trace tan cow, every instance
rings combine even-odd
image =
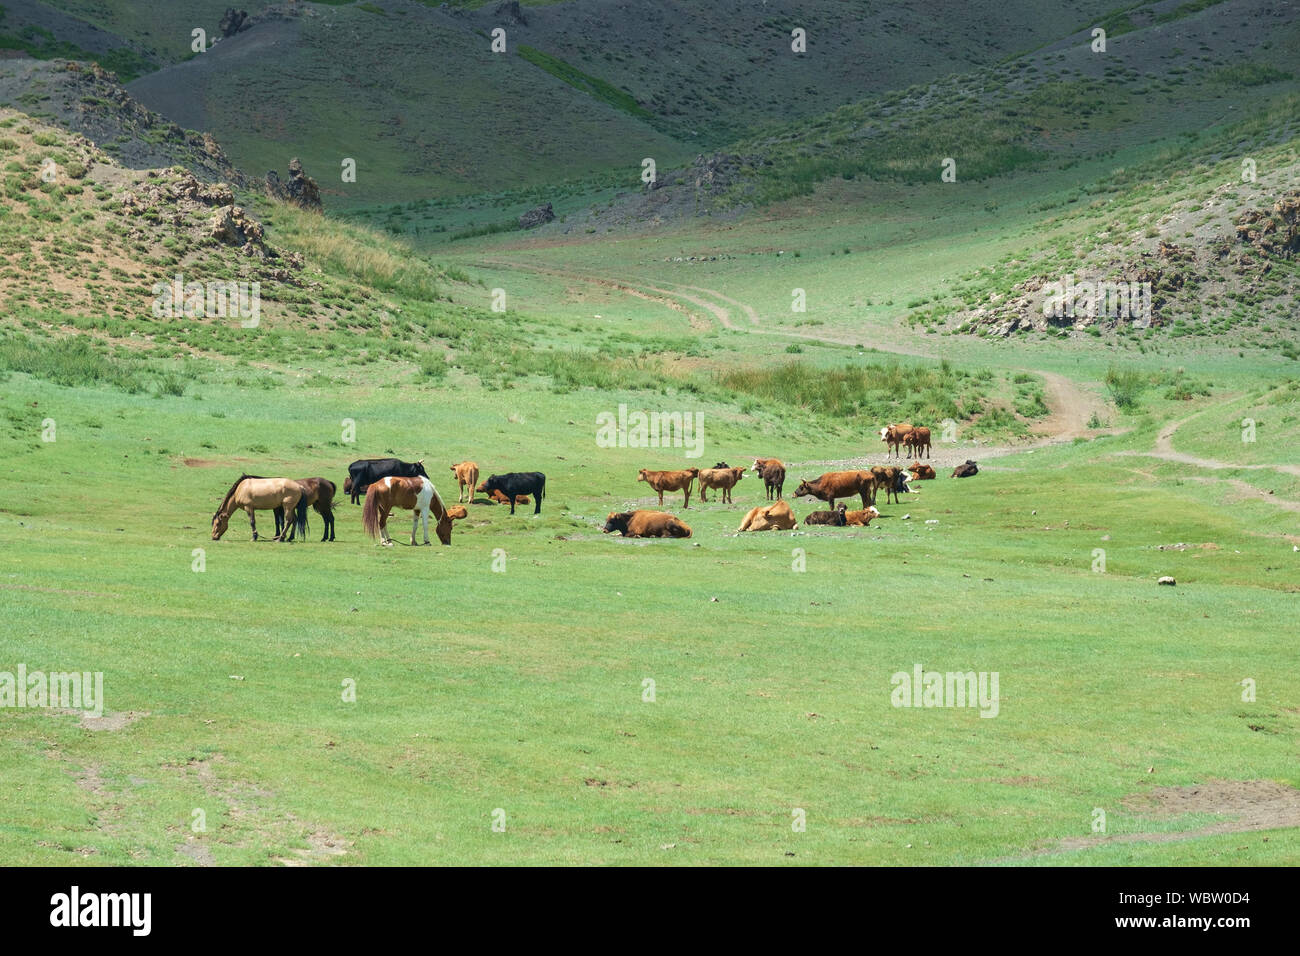
[[[691,528],[675,516],[667,513],[647,510],[637,510],[632,512],[610,513],[602,530],[606,533],[617,532],[626,537],[658,537],[689,538],[692,534]]]
[[[879,511],[873,506],[869,506],[868,508],[860,510],[848,511],[845,514],[845,523],[849,526],[868,526],[873,519],[879,516]]]
[[[737,532],[776,530],[789,530],[797,527],[798,523],[788,503],[780,499],[772,504],[750,509]]]
[[[460,492],[458,500],[462,503],[465,499],[466,487],[469,491],[469,502],[473,503],[479,473],[479,469],[476,463],[472,461],[466,461],[453,465],[449,467],[457,480]]]
[[[705,469],[699,470],[699,497],[702,502],[707,502],[707,498],[705,493],[707,489],[720,489],[722,493],[722,503],[732,502],[732,491],[735,485],[743,478],[745,470],[743,467],[722,467],[724,468]]]
[[[660,507],[664,503],[663,498],[666,491],[684,490],[684,509],[689,507],[689,500],[692,485],[700,471],[697,467],[688,469],[672,471],[653,471],[645,469],[641,469],[637,480],[647,482],[653,490],[657,492]]]
[[[928,480],[936,478],[936,473],[931,465],[914,462],[908,469],[912,474],[914,480]]]
[[[465,519],[468,515],[468,511],[464,505],[456,505],[446,509],[446,516],[453,521]]]

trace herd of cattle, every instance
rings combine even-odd
[[[413,511],[412,544],[421,518],[425,521],[425,544],[429,543],[427,525],[430,510],[438,521],[438,538],[449,544],[452,521],[468,516],[464,501],[474,504],[476,492],[514,509],[534,503],[534,514],[539,514],[546,491],[546,476],[538,471],[494,474],[481,481],[478,463],[466,460],[449,466],[459,490],[458,507],[446,508],[429,479],[422,463],[388,459],[361,459],[350,464],[343,488],[353,504],[367,496],[362,527],[385,544],[392,544],[386,529],[388,516],[395,507]],[[881,514],[875,506],[879,493],[898,504],[910,481],[936,479],[935,468],[918,460],[930,453],[930,429],[901,423],[880,429],[888,453],[898,455],[902,448],[917,459],[905,469],[899,465],[876,465],[865,469],[827,472],[815,479],[800,479],[793,497],[811,497],[827,503],[827,509],[812,512],[804,517],[804,525],[865,526]],[[756,458],[750,467],[733,467],[722,461],[710,469],[640,470],[637,480],[646,482],[663,506],[665,493],[682,491],[684,508],[688,508],[693,487],[698,481],[700,501],[708,502],[707,491],[716,491],[722,503],[732,503],[734,487],[751,471],[762,479],[768,504],[750,509],[737,532],[797,529],[797,518],[783,497],[787,467],[777,458]],[[277,487],[264,506],[236,493],[243,481],[284,482],[288,479],[266,479],[244,475],[232,487],[214,519],[214,540],[224,531],[229,511],[241,508],[248,512],[256,541],[255,507],[275,507],[277,540],[292,540],[295,530],[305,530],[305,510],[310,504],[325,518],[325,540],[334,540],[333,483],[322,477],[292,481],[301,491],[301,499]],[[665,511],[638,510],[609,514],[602,531],[630,537],[691,537],[691,527]],[[969,460],[955,469],[952,477],[969,477],[979,472],[976,463]],[[836,500],[859,498],[862,508],[853,510]],[[285,521],[285,508],[274,503],[287,504],[299,517]]]

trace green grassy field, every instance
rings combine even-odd
[[[1147,101],[1078,113],[1093,85],[1034,92],[1018,64],[990,76],[991,99],[928,103],[922,87],[752,140],[780,169],[756,180],[764,202],[744,213],[601,230],[583,209],[620,201],[611,154],[589,151],[590,178],[555,184],[557,223],[535,233],[484,230],[548,196],[499,162],[481,129],[446,127],[488,158],[474,175],[438,162],[403,173],[412,153],[380,143],[368,176],[498,190],[380,207],[379,189],[346,222],[243,195],[281,259],[259,261],[211,241],[208,206],[124,212],[123,194],[170,188],[175,178],[132,172],[24,116],[1,117],[0,448],[0,583],[6,612],[0,647],[0,865],[571,864],[1293,865],[1300,861],[1300,690],[1292,641],[1300,579],[1300,388],[1295,313],[1281,308],[1296,261],[1279,255],[1264,278],[1209,290],[1164,328],[970,335],[943,317],[1115,249],[1137,256],[1160,239],[1209,246],[1226,227],[1211,210],[1266,205],[1296,183],[1296,101],[1273,75],[1251,73],[1219,92],[1213,59],[1190,74],[1153,70]],[[305,542],[252,541],[243,517],[212,542],[211,514],[240,473],[343,479],[350,460],[387,455],[424,460],[445,502],[456,500],[449,465],[472,458],[484,473],[541,470],[549,476],[542,514],[475,503],[447,547],[408,547],[404,512],[393,516],[391,550],[363,535],[359,511],[340,494],[335,543],[322,543],[316,513]],[[781,457],[789,500],[800,478],[886,461],[877,429],[901,418],[932,425],[937,478],[882,510],[871,526],[737,535],[744,512],[765,500],[760,481],[746,476],[731,503],[665,500],[695,531],[689,540],[625,540],[600,533],[607,513],[659,506],[636,472]],[[1012,126],[1000,111],[1025,109],[1071,144],[985,150],[979,177],[943,185],[920,174],[966,108],[994,138]],[[151,316],[150,288],[181,270],[191,279],[262,278],[262,324]],[[5,704],[5,677],[19,670],[102,672],[104,716]],[[602,447],[597,417],[620,408],[702,416],[702,449]],[[997,674],[997,707],[896,707],[895,674]],[[281,137],[309,156],[362,127],[363,92],[339,95],[332,127],[276,131],[288,108],[243,131],[246,157]],[[596,65],[549,46],[536,61],[628,124],[636,118]],[[840,138],[905,99],[922,110],[883,137],[901,149],[893,166]],[[513,144],[545,182],[558,167],[524,137]],[[471,100],[484,77],[428,66]],[[278,65],[320,65],[331,49],[306,43]],[[1217,24],[1227,5],[1200,5],[1167,18]],[[356,5],[330,22],[367,24],[390,16]],[[146,28],[112,2],[110,19],[133,36]],[[976,478],[947,477],[966,457],[980,461]],[[1243,154],[1258,161],[1258,181],[1239,178]],[[616,124],[595,145],[627,145]],[[820,502],[790,500],[800,521]],[[50,156],[65,178],[38,178]],[[212,13],[188,1],[172,17]],[[1116,15],[1115,37],[1139,39]]]

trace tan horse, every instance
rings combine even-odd
[[[307,500],[299,483],[292,479],[242,475],[231,487],[212,518],[212,540],[219,540],[226,531],[232,514],[241,509],[248,513],[254,541],[258,540],[254,511],[283,508],[286,515],[295,514],[294,520],[288,522],[285,528],[289,535],[287,540],[281,532],[274,539],[282,542],[293,539],[295,532],[305,534],[307,511]]]
[[[425,545],[431,544],[428,534],[428,515],[431,510],[437,519],[436,534],[443,545],[450,545],[452,521],[439,495],[427,477],[395,477],[389,476],[378,480],[368,487],[363,513],[363,528],[372,538],[379,536],[383,545],[392,547],[393,541],[387,531],[387,519],[395,507],[414,511],[410,545],[416,546],[416,531],[423,516]]]

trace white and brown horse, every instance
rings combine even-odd
[[[443,545],[450,545],[452,521],[442,500],[427,477],[396,477],[388,476],[369,485],[363,510],[363,528],[372,538],[378,535],[385,546],[392,546],[393,542],[386,529],[388,517],[396,507],[414,511],[410,544],[416,546],[416,530],[423,517],[424,537],[423,545],[431,544],[428,534],[428,516],[431,509],[437,519],[436,534]]]
[[[293,540],[295,532],[305,534],[307,513],[307,499],[300,484],[293,479],[252,476],[244,474],[232,485],[212,518],[212,540],[219,540],[226,531],[232,514],[241,509],[248,513],[254,541],[258,539],[255,520],[255,511],[282,508],[286,515],[293,514],[294,518],[284,529],[290,536],[286,539],[283,532],[276,534],[275,541]]]

